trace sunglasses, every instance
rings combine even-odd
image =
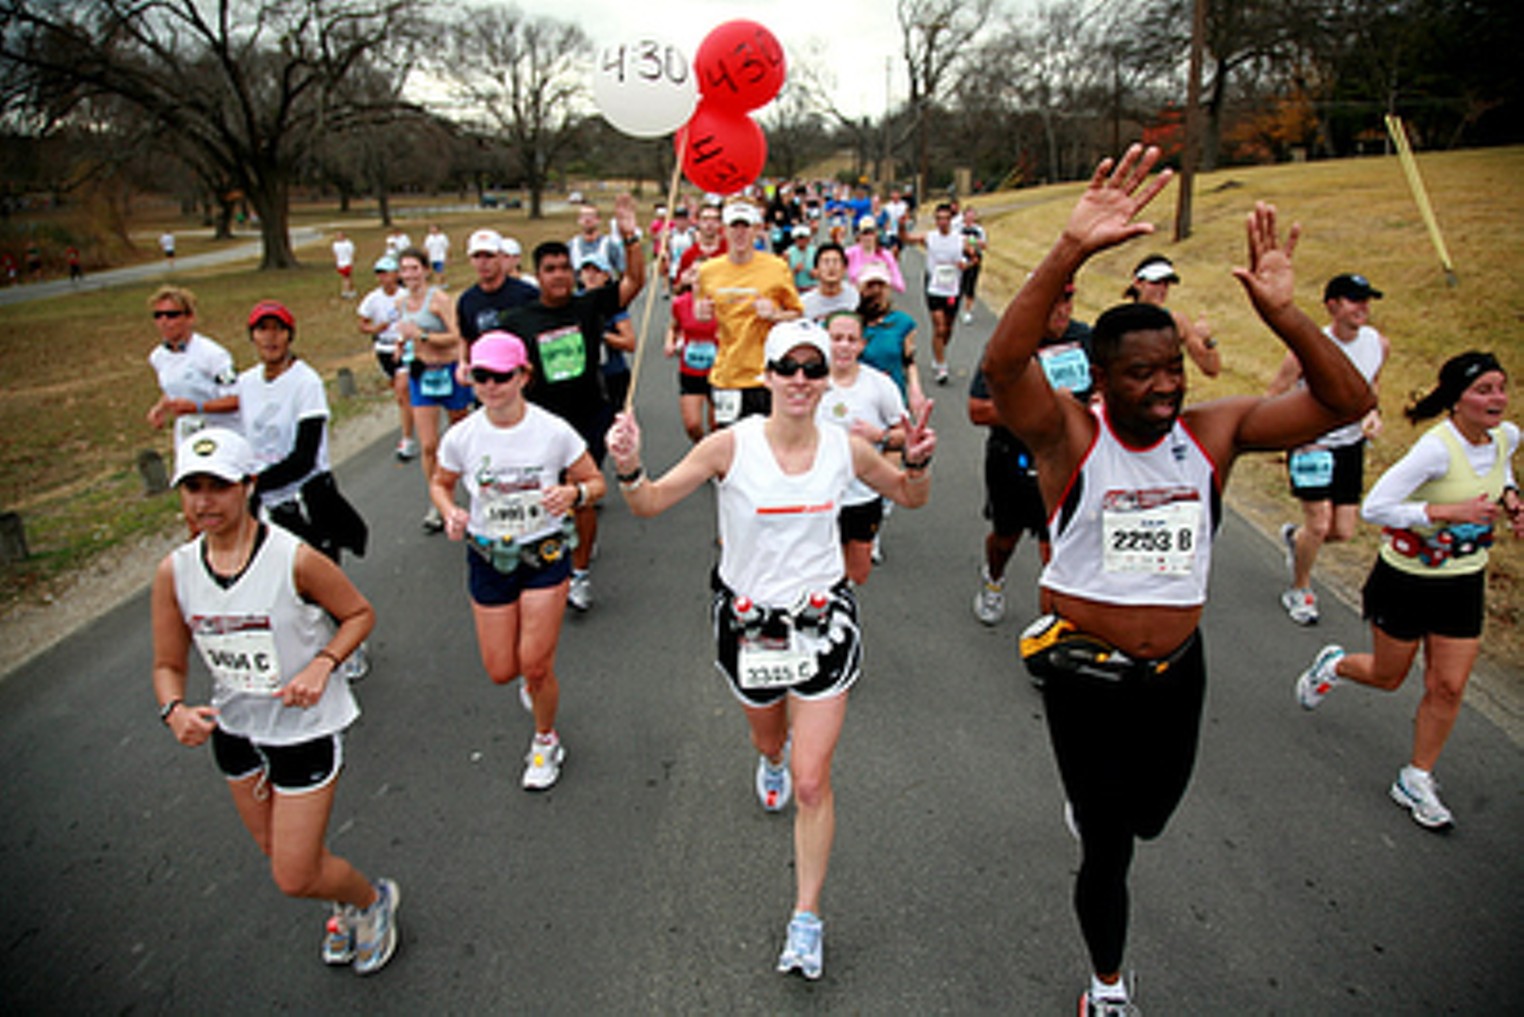
[[[156,310],[152,312],[153,319],[177,319],[185,316],[187,312],[180,310]]]
[[[819,380],[827,377],[830,369],[828,363],[822,359],[800,361],[790,357],[785,357],[780,360],[770,363],[770,368],[774,373],[784,378],[791,378],[798,372],[802,371],[806,379]]]
[[[490,382],[498,384],[505,384],[512,380],[520,371],[516,368],[507,372],[494,371],[486,368],[479,367],[471,369],[471,378],[475,384],[486,384]]]

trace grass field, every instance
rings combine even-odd
[[[1412,427],[1401,414],[1414,392],[1430,389],[1445,358],[1468,349],[1491,350],[1516,380],[1524,369],[1524,288],[1517,276],[1524,259],[1524,148],[1511,148],[1421,155],[1418,162],[1460,283],[1448,286],[1396,157],[1224,170],[1197,178],[1193,236],[1179,244],[1171,242],[1176,187],[1167,188],[1145,216],[1159,226],[1156,234],[1093,260],[1079,275],[1075,315],[1087,321],[1119,300],[1134,264],[1150,251],[1169,255],[1183,281],[1171,294],[1175,308],[1193,318],[1204,310],[1222,344],[1224,374],[1213,380],[1191,376],[1193,398],[1262,392],[1285,353],[1280,343],[1259,323],[1229,268],[1245,262],[1243,219],[1256,199],[1275,203],[1284,222],[1298,221],[1305,231],[1295,253],[1299,304],[1321,324],[1327,321],[1321,305],[1322,285],[1340,271],[1365,273],[1386,296],[1373,304],[1372,323],[1392,341],[1392,355],[1381,377],[1380,400],[1386,430],[1367,453],[1367,486],[1407,449],[1428,424]],[[1059,233],[1081,184],[979,198],[987,208],[1022,205],[1014,211],[987,217],[992,249],[982,286],[984,299],[999,309]],[[1524,658],[1524,544],[1503,536],[1493,550],[1489,573],[1487,653],[1516,665]],[[1234,504],[1267,529],[1301,516],[1286,490],[1283,457],[1253,456],[1239,462],[1232,490]],[[1318,560],[1318,573],[1357,590],[1377,548],[1379,531],[1363,524],[1351,545],[1326,547]],[[1524,422],[1524,405],[1516,394],[1510,418]]]
[[[1387,430],[1368,455],[1368,482],[1405,450],[1419,433],[1400,416],[1411,392],[1429,386],[1443,358],[1467,348],[1492,349],[1515,375],[1524,368],[1524,289],[1514,277],[1524,257],[1524,148],[1422,155],[1419,162],[1461,282],[1448,288],[1395,157],[1219,171],[1198,178],[1194,237],[1178,245],[1168,241],[1175,191],[1169,188],[1150,211],[1160,234],[1094,260],[1079,277],[1078,316],[1089,319],[1119,299],[1133,264],[1151,250],[1169,254],[1184,280],[1174,295],[1177,308],[1192,316],[1205,310],[1222,342],[1225,371],[1217,380],[1191,379],[1196,398],[1262,391],[1283,354],[1281,345],[1258,323],[1228,269],[1243,258],[1243,216],[1256,198],[1271,201],[1306,230],[1296,258],[1301,305],[1321,322],[1321,285],[1337,271],[1362,271],[1387,295],[1374,305],[1374,322],[1394,343],[1380,398]],[[142,415],[158,393],[145,359],[157,335],[145,311],[146,284],[0,308],[0,360],[6,375],[0,394],[0,508],[22,513],[33,558],[0,574],[0,613],[20,601],[48,597],[68,575],[105,549],[175,522],[174,499],[143,497],[134,463],[140,449],[151,448],[170,458],[170,438],[146,425]],[[326,244],[300,252],[306,268],[272,275],[244,267],[175,274],[201,297],[200,330],[228,346],[241,368],[252,364],[242,315],[257,300],[270,295],[288,302],[298,319],[297,349],[330,381],[341,366],[350,366],[361,387],[357,401],[333,400],[337,416],[381,405],[386,397],[364,339],[353,326],[354,304],[340,299]],[[1079,184],[981,196],[993,242],[981,291],[998,310],[1058,233]],[[1524,660],[1518,621],[1524,609],[1524,547],[1505,537],[1495,551],[1489,579],[1489,650],[1501,660]],[[469,230],[487,224],[517,236],[525,246],[573,232],[569,216],[531,223],[521,210],[443,214],[438,220],[454,239],[451,280],[460,287],[471,279],[462,248]],[[1239,463],[1233,490],[1235,504],[1267,528],[1297,516],[1278,458],[1257,455]],[[339,226],[357,241],[361,288],[384,234],[370,208],[340,217],[333,205],[309,204],[293,209],[293,225]],[[1325,548],[1319,573],[1356,588],[1376,548],[1375,530],[1364,526],[1353,546]],[[150,238],[169,225],[180,235],[182,255],[211,247],[161,208],[156,216],[133,224],[135,233]],[[419,240],[430,219],[409,216],[403,225]]]

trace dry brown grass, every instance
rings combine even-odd
[[[1243,217],[1256,199],[1273,202],[1285,221],[1299,221],[1306,230],[1296,252],[1299,304],[1322,323],[1321,286],[1338,271],[1362,271],[1387,295],[1373,305],[1373,324],[1392,340],[1392,356],[1383,374],[1380,401],[1387,430],[1368,452],[1367,483],[1398,458],[1421,432],[1400,415],[1412,393],[1432,386],[1440,362],[1465,349],[1493,350],[1516,380],[1524,369],[1524,288],[1517,279],[1524,250],[1524,147],[1421,155],[1418,162],[1460,282],[1449,288],[1396,157],[1224,170],[1198,178],[1194,236],[1179,244],[1170,242],[1176,193],[1171,186],[1150,209],[1159,233],[1097,258],[1084,269],[1078,281],[1077,317],[1089,319],[1118,300],[1134,263],[1151,250],[1169,254],[1184,282],[1174,292],[1175,306],[1190,316],[1206,311],[1222,344],[1225,371],[1218,380],[1190,379],[1197,398],[1262,391],[1283,357],[1283,348],[1257,320],[1228,269],[1244,259]],[[993,217],[986,297],[999,307],[1057,236],[1080,184],[1008,193],[980,199],[991,211],[1001,206],[1026,206]],[[1524,594],[1524,543],[1504,538],[1494,550],[1489,577],[1487,650],[1495,659],[1516,665],[1524,656],[1520,622]],[[1240,463],[1233,489],[1235,504],[1267,529],[1300,515],[1286,490],[1281,457],[1251,456]],[[1319,559],[1319,574],[1348,590],[1357,589],[1378,544],[1375,529],[1364,525],[1352,545],[1328,547]]]
[[[139,450],[152,449],[171,461],[171,435],[151,429],[143,418],[158,389],[145,360],[157,337],[145,304],[156,283],[77,293],[0,308],[0,361],[6,378],[0,393],[0,508],[23,514],[31,559],[0,572],[0,616],[20,599],[49,598],[61,577],[105,550],[146,531],[172,525],[176,509],[173,498],[144,498],[135,465]],[[355,327],[355,302],[341,300],[327,242],[300,252],[305,267],[290,272],[262,273],[251,266],[175,272],[173,280],[196,291],[200,304],[198,329],[228,347],[240,369],[253,365],[244,316],[256,300],[270,296],[287,302],[298,320],[297,349],[331,383],[340,367],[350,367],[359,385],[360,399],[347,405],[330,393],[337,417],[382,403],[387,397],[366,338]],[[475,278],[463,251],[468,231],[486,224],[514,234],[528,250],[542,238],[570,236],[573,226],[567,217],[530,223],[521,210],[444,215],[438,220],[453,239],[450,278],[457,291]],[[336,225],[350,234],[359,249],[356,287],[370,288],[368,266],[381,251],[384,232],[373,217],[343,219],[330,207],[304,210],[299,219]],[[402,224],[420,242],[429,220],[407,219]],[[188,253],[210,241],[183,248]]]

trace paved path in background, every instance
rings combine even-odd
[[[461,547],[418,530],[425,499],[417,466],[393,461],[387,436],[340,468],[341,485],[372,523],[372,553],[348,569],[378,608],[373,675],[357,688],[365,713],[346,740],[346,767],[331,826],[334,849],[403,884],[402,949],[385,972],[364,981],[319,962],[323,908],[282,898],[237,820],[207,752],[177,747],[154,716],[146,596],[138,596],[0,683],[0,894],[7,918],[0,996],[12,1012],[485,1014],[1071,1013],[1087,968],[1069,902],[1077,849],[1067,833],[1039,697],[1018,670],[1013,641],[1034,610],[1034,548],[1024,544],[1012,566],[1010,618],[990,629],[971,616],[984,525],[979,516],[982,435],[964,417],[965,385],[993,318],[983,309],[951,346],[954,384],[934,389],[941,440],[931,505],[888,521],[885,562],[862,592],[868,667],[853,696],[837,766],[838,844],[826,893],[827,975],[817,984],[771,972],[792,895],[790,821],[757,808],[744,723],[712,667],[705,590],[713,549],[713,506],[704,493],[657,520],[634,520],[615,494],[604,510],[592,613],[568,618],[559,656],[568,762],[558,787],[534,797],[517,788],[530,725],[512,693],[482,676],[470,620]],[[1283,567],[1278,547],[1230,516],[1219,547],[1205,630],[1211,676],[1196,780],[1168,832],[1137,853],[1130,950],[1145,1012],[1207,1014],[1518,1012],[1524,1008],[1524,970],[1517,961],[1524,887],[1524,753],[1476,711],[1465,709],[1440,771],[1461,826],[1447,838],[1424,833],[1386,799],[1386,786],[1405,755],[1416,686],[1390,696],[1342,688],[1311,716],[1293,703],[1292,678],[1324,641],[1365,642],[1358,617],[1334,603],[1317,630],[1292,626],[1275,605]],[[671,362],[648,362],[637,401],[653,468],[669,466],[684,451]]]

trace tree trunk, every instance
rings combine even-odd
[[[214,215],[214,240],[233,240],[232,222],[234,214],[234,204],[226,195],[219,194],[214,197],[216,209]]]
[[[393,224],[391,213],[388,188],[383,186],[378,189],[377,198],[381,226],[390,228]]]
[[[260,270],[285,269],[299,267],[290,239],[289,228],[289,192],[287,184],[282,179],[274,184],[261,181],[261,186],[250,186],[245,189],[247,197],[259,219],[263,251]]]

